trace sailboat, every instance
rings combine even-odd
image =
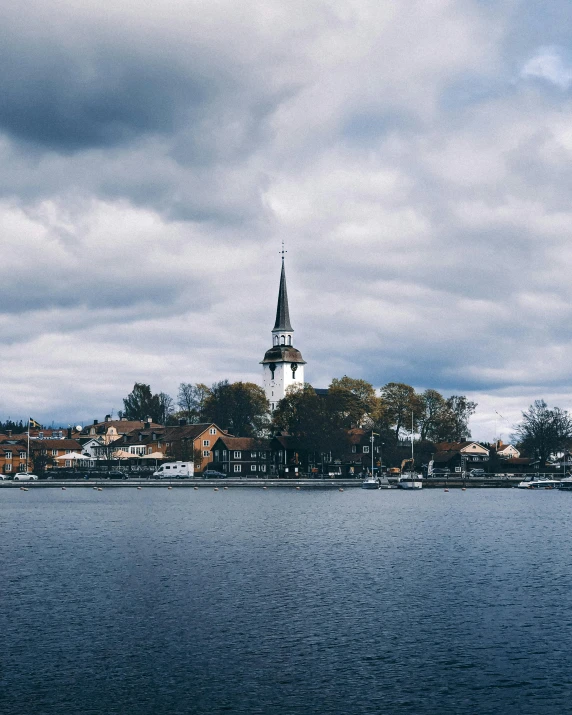
[[[402,473],[398,482],[398,487],[402,489],[422,489],[422,475],[415,472],[414,469],[414,436],[413,421],[414,417],[412,411],[411,418],[411,458],[403,461],[401,467]],[[403,472],[403,466],[409,462],[410,462],[410,472]]]

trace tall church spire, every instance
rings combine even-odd
[[[290,322],[287,292],[284,261],[284,257],[282,257],[282,265],[279,291],[275,323],[273,331],[282,331],[293,332]]]
[[[292,336],[293,330],[290,322],[284,262],[284,248],[282,244],[282,262],[280,282],[275,324],[272,333],[273,346],[267,350],[261,363],[263,367],[263,379],[264,389],[272,412],[280,400],[285,397],[288,388],[294,385],[304,385],[304,367],[305,363],[300,352],[292,344]]]

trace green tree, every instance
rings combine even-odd
[[[372,427],[380,407],[379,399],[376,395],[373,385],[364,380],[344,376],[340,378],[334,378],[329,387],[329,394],[332,406],[339,411],[344,418],[347,427]]]
[[[421,441],[440,439],[443,423],[447,416],[447,404],[445,398],[437,391],[433,389],[427,389],[419,396],[420,410],[418,420],[418,428]]]
[[[572,437],[572,419],[568,412],[557,407],[550,410],[544,400],[536,400],[528,409],[522,413],[522,421],[515,428],[519,446],[531,455],[539,458],[541,466],[545,464],[547,460],[558,452],[567,448]]]
[[[268,415],[269,405],[264,390],[254,383],[244,382],[236,382],[232,384],[225,380],[214,384],[205,400],[203,408],[203,416],[206,422],[213,422],[237,436],[252,437],[260,436],[269,426]]]
[[[470,418],[474,413],[478,403],[470,401],[464,396],[453,395],[446,399],[446,407],[443,413],[439,429],[435,435],[436,440],[443,441],[461,442],[471,438],[471,434],[468,423]]]
[[[348,449],[349,443],[346,428],[346,418],[339,409],[338,395],[329,392],[324,396],[318,396],[313,388],[308,382],[301,386],[292,386],[288,388],[286,396],[278,402],[276,409],[273,414],[273,419],[275,426],[293,436],[297,437],[303,450],[309,453],[331,453],[333,457],[342,455]]]
[[[124,410],[121,415],[130,420],[138,420],[143,421],[150,417],[155,423],[166,424],[170,415],[173,413],[173,401],[171,397],[165,393],[152,394],[150,386],[142,383],[135,383],[133,390],[123,401],[124,405]]]
[[[391,382],[381,388],[381,398],[383,413],[383,419],[393,430],[393,436],[396,443],[399,439],[402,430],[410,431],[413,417],[413,428],[416,429],[418,421],[422,411],[422,405],[419,397],[415,392],[414,388],[403,383],[397,383]]]

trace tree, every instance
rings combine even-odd
[[[344,376],[340,378],[334,378],[329,387],[329,394],[332,399],[331,403],[338,409],[345,418],[347,427],[371,427],[379,410],[380,405],[373,386],[365,380]]]
[[[152,394],[150,386],[142,383],[135,383],[134,387],[131,393],[123,400],[124,406],[123,416],[129,420],[135,420],[144,421],[149,417],[155,422],[165,425],[169,417],[173,412],[173,401],[171,397],[165,393]]]
[[[203,408],[203,418],[208,422],[213,422],[237,436],[250,437],[260,436],[268,427],[268,416],[269,405],[264,390],[254,383],[244,382],[236,382],[231,384],[226,380],[214,384],[205,400]]]
[[[477,403],[467,400],[466,396],[461,396],[453,395],[446,399],[446,408],[443,414],[440,429],[440,433],[435,437],[440,437],[441,441],[461,442],[471,438],[471,433],[468,424],[470,418],[475,411]]]
[[[182,416],[187,418],[192,423],[199,423],[203,421],[204,406],[207,398],[210,394],[210,390],[205,384],[199,383],[194,384],[188,383],[181,383],[179,386],[177,401]]]
[[[517,439],[522,449],[539,458],[541,466],[545,465],[546,461],[557,452],[565,449],[572,438],[572,419],[568,412],[557,407],[550,410],[544,400],[536,400],[527,410],[522,413],[522,421],[515,429]]]
[[[420,409],[418,421],[418,428],[421,441],[430,440],[436,440],[440,439],[443,424],[447,411],[447,406],[445,398],[437,391],[433,389],[426,389],[419,397],[420,405]]]
[[[345,417],[338,407],[338,396],[334,393],[329,392],[324,396],[318,396],[313,388],[308,382],[302,386],[296,385],[289,387],[285,397],[279,401],[273,415],[273,419],[275,426],[298,439],[301,447],[305,452],[331,453],[336,456],[343,454],[348,448],[349,444],[347,432],[345,428]]]
[[[174,412],[174,399],[166,393],[162,392],[153,396],[154,408],[154,415],[155,421],[165,426]]]
[[[398,442],[402,429],[410,430],[413,416],[413,428],[415,429],[422,410],[421,402],[413,387],[402,383],[395,383],[391,382],[381,388],[381,398],[385,421],[392,427],[394,435],[395,442]]]
[[[156,406],[154,402],[150,386],[142,383],[135,383],[132,392],[123,400],[124,406],[124,416],[129,420],[144,420],[148,417],[153,417],[153,411]]]

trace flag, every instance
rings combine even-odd
[[[29,421],[29,427],[32,428],[36,428],[41,429],[41,425],[33,419],[30,416]]]

